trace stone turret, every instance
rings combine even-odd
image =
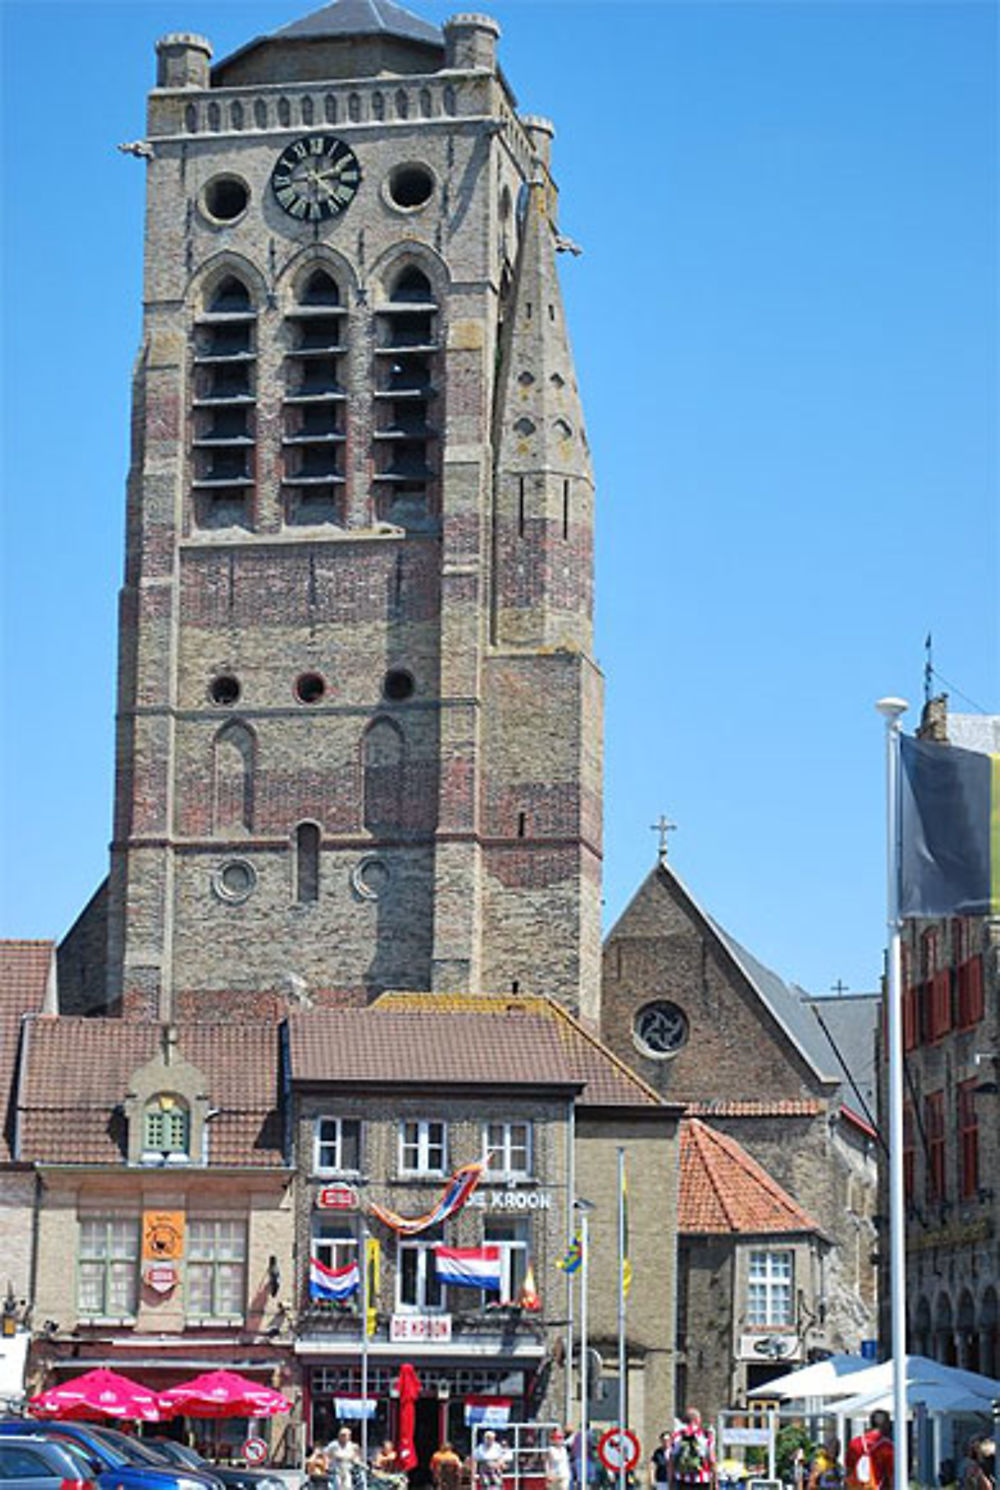
[[[556,266],[551,187],[546,176],[529,185],[516,277],[504,327],[496,425],[497,582],[495,632],[498,642],[589,650],[592,634],[593,477]],[[534,120],[534,138],[550,139],[552,131]]]

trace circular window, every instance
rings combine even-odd
[[[323,677],[316,673],[305,673],[296,680],[295,687],[295,693],[300,702],[307,704],[317,703],[324,695],[326,687]]]
[[[239,681],[234,675],[222,674],[213,679],[210,685],[209,691],[212,701],[218,705],[232,706],[240,699],[241,689]]]
[[[243,859],[231,859],[219,866],[214,873],[213,882],[215,890],[220,898],[231,903],[236,903],[246,900],[252,892],[256,884],[256,874],[251,864]]]
[[[221,175],[211,179],[204,187],[202,195],[202,203],[205,214],[214,221],[225,223],[233,222],[243,214],[249,202],[249,189],[246,183],[238,177],[227,175]]]
[[[404,701],[412,697],[415,690],[415,683],[412,674],[404,669],[392,669],[386,673],[383,683],[383,693],[387,699],[395,702]]]
[[[657,1058],[664,1058],[675,1054],[687,1041],[689,1034],[688,1020],[683,1011],[672,1002],[658,1000],[645,1005],[636,1014],[633,1026],[633,1034],[636,1045],[644,1054]]]
[[[389,866],[381,859],[376,856],[369,855],[361,859],[351,872],[352,887],[361,899],[373,901],[378,900],[387,888],[390,880]]]
[[[417,164],[405,164],[397,167],[391,172],[387,182],[387,189],[389,200],[395,207],[406,210],[413,210],[424,205],[429,201],[434,189],[434,181],[430,172],[425,166]]]

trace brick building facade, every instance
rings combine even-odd
[[[1000,1376],[1000,982],[1000,925],[994,917],[905,920],[902,949],[904,1096],[904,1185],[907,1208],[906,1238],[908,1339],[911,1350],[994,1377]],[[946,696],[928,701],[918,733],[924,738],[994,754],[1000,753],[1000,722],[996,717],[949,714]],[[889,1339],[888,1315],[882,1333]],[[879,1209],[888,1216],[887,1198]]]
[[[712,1292],[695,1285],[707,1266],[701,1231],[680,1221],[681,1286],[685,1300],[678,1336],[678,1398],[688,1395],[708,1412],[742,1399],[744,1391],[822,1351],[856,1351],[877,1333],[877,1157],[873,1057],[876,997],[813,1001],[766,969],[703,910],[664,859],[647,878],[605,940],[601,1032],[610,1047],[666,1099],[683,1104],[687,1115],[736,1145],[799,1214],[797,1244],[783,1248],[782,1265],[792,1268],[789,1311],[783,1294],[777,1314],[755,1313],[749,1273],[740,1270],[732,1236],[721,1232],[711,1240],[717,1256]],[[734,1286],[725,1289],[719,1267]]]
[[[593,1018],[599,982],[602,684],[592,656],[593,487],[586,437],[555,266],[557,194],[549,168],[552,125],[519,113],[496,61],[496,23],[463,15],[439,29],[384,0],[341,0],[210,66],[211,44],[187,33],[163,38],[148,112],[145,312],[135,391],[119,677],[117,791],[109,896],[106,1006],[146,1019],[276,1015],[306,992],[316,1003],[364,1003],[386,988],[546,992]]]

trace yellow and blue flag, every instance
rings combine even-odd
[[[900,915],[915,917],[1000,914],[1000,756],[905,736],[900,741],[901,791]]]
[[[573,1274],[580,1269],[583,1259],[583,1243],[581,1234],[577,1232],[563,1257],[557,1260],[556,1266],[568,1274]]]

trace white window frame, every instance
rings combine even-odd
[[[398,1155],[400,1175],[414,1175],[440,1177],[447,1173],[448,1153],[448,1141],[447,1122],[435,1119],[401,1119],[398,1132]],[[433,1150],[440,1150],[440,1164],[431,1163]],[[407,1129],[416,1129],[415,1138],[408,1138]],[[440,1140],[435,1139],[432,1132],[440,1128]],[[407,1161],[408,1149],[412,1153],[413,1163]]]
[[[138,1217],[104,1215],[80,1217],[77,1256],[77,1313],[84,1318],[135,1318],[138,1301],[139,1241],[140,1225]],[[100,1268],[100,1304],[92,1305],[84,1299],[84,1277],[86,1270],[95,1281]],[[114,1289],[116,1284],[124,1287],[120,1298],[115,1297]],[[96,1234],[99,1228],[103,1233],[103,1243],[97,1245]],[[90,1228],[93,1240],[87,1235]]]
[[[361,1256],[357,1222],[351,1219],[320,1215],[313,1217],[310,1243],[312,1256],[332,1270],[341,1269],[356,1260],[360,1263]],[[360,1308],[360,1289],[339,1304],[339,1308],[347,1312],[357,1313]],[[309,1297],[308,1302],[310,1307],[323,1306],[324,1301]]]
[[[439,1236],[436,1241],[399,1241],[398,1248],[396,1279],[396,1313],[424,1314],[446,1313],[448,1308],[447,1286],[437,1281],[434,1247],[441,1241]],[[406,1256],[415,1257],[414,1288],[414,1298],[404,1300],[404,1260]]]
[[[233,1217],[195,1217],[188,1220],[186,1246],[185,1315],[190,1320],[221,1320],[243,1322],[246,1310],[247,1264],[248,1240],[246,1219]],[[194,1279],[196,1275],[208,1275],[210,1297],[208,1310],[194,1306]],[[237,1307],[225,1307],[227,1288],[227,1276],[239,1276]]]
[[[787,1327],[794,1323],[795,1285],[795,1254],[791,1248],[778,1249],[754,1249],[749,1252],[747,1268],[747,1324],[750,1329]]]
[[[313,1150],[313,1172],[319,1174],[358,1175],[361,1171],[361,1157],[363,1133],[361,1119],[321,1114],[315,1120]],[[344,1163],[345,1134],[344,1130],[345,1124],[354,1124],[357,1130],[357,1164],[351,1166]],[[332,1149],[335,1163],[323,1163],[323,1149]],[[334,1136],[323,1137],[324,1125],[334,1125]]]
[[[500,1248],[501,1287],[499,1293],[483,1290],[484,1303],[497,1300],[501,1303],[515,1303],[525,1277],[532,1250],[532,1229],[530,1220],[523,1218],[514,1219],[495,1217],[487,1217],[484,1223],[484,1246]],[[491,1229],[501,1233],[507,1231],[508,1235],[490,1236]]]
[[[483,1126],[483,1159],[487,1166],[487,1178],[498,1179],[527,1179],[531,1177],[533,1165],[533,1124],[529,1119],[520,1120],[486,1121]],[[517,1130],[523,1130],[523,1141],[515,1141]],[[514,1155],[523,1154],[523,1161]]]

